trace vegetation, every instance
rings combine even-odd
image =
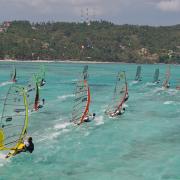
[[[0,59],[39,60],[66,60],[71,59],[89,61],[106,61],[147,63],[180,63],[180,25],[164,27],[157,27],[133,25],[115,25],[109,22],[103,21],[99,22],[94,20],[89,26],[85,23],[67,23],[63,22],[31,23],[27,21],[13,21],[7,28],[3,28],[3,24],[0,28],[4,30],[0,32]]]

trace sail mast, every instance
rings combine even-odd
[[[88,71],[88,66],[85,66],[81,77],[79,81],[77,82],[75,92],[74,106],[73,107],[72,118],[71,122],[72,121],[76,124],[80,124],[84,122],[84,120],[88,114],[89,112],[90,100],[91,98],[90,93],[90,89],[88,83],[88,76],[87,69]]]
[[[166,71],[165,79],[162,85],[164,88],[169,88],[170,72],[170,65],[168,65]]]
[[[7,93],[6,97],[4,101],[4,105],[0,123],[0,150],[16,150],[22,142],[26,134],[28,125],[28,105],[27,101],[26,92],[24,88],[22,86],[12,85],[9,89]]]
[[[115,116],[118,111],[121,111],[122,107],[124,103],[127,99],[126,99],[128,95],[128,89],[126,77],[124,70],[123,72],[119,72],[117,76],[116,84],[115,85],[114,92],[112,100],[107,109],[105,112],[107,114],[112,117]]]

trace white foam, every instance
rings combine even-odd
[[[169,89],[168,92],[168,94],[172,95],[176,95],[178,91],[179,90],[173,89]]]
[[[85,134],[85,136],[89,136],[90,133],[87,131]]]
[[[153,92],[156,93],[164,90],[166,89],[162,87],[158,87],[154,89]]]
[[[130,86],[134,85],[132,84],[137,84],[139,82],[137,81],[132,81],[131,83],[130,81]]]
[[[5,157],[5,155],[4,154],[0,154],[0,159],[4,159]]]
[[[2,87],[13,83],[14,82],[7,81],[5,82],[0,83],[0,87]]]
[[[72,79],[72,82],[77,82],[79,80],[77,79]]]
[[[53,139],[58,137],[61,133],[62,132],[55,132],[51,134],[50,139],[52,138]]]
[[[0,167],[3,167],[4,165],[7,161],[8,160],[4,157],[7,155],[3,154],[0,154]]]
[[[54,128],[55,130],[64,129],[68,126],[72,124],[69,122],[63,122],[65,123],[60,123],[55,125]]]
[[[128,105],[124,103],[123,106],[123,107],[127,108],[125,107],[128,107]]]
[[[166,105],[173,104],[175,102],[173,101],[165,101],[164,104]]]
[[[66,95],[58,96],[58,99],[63,101],[64,100],[68,99],[66,98],[74,97],[74,95],[73,94],[70,94]]]
[[[147,86],[155,86],[157,84],[150,82],[148,82],[144,85]]]
[[[96,116],[95,120],[94,120],[96,125],[100,125],[104,124],[103,117],[102,115],[97,117]]]

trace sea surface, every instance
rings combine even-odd
[[[0,180],[106,180],[180,180],[180,91],[176,90],[175,88],[180,79],[180,66],[176,65],[171,65],[170,89],[163,89],[161,85],[165,75],[166,65],[142,65],[142,81],[137,83],[134,80],[137,64],[88,64],[89,82],[92,100],[90,106],[90,112],[96,112],[96,119],[92,122],[83,124],[79,126],[70,123],[72,116],[72,112],[75,84],[79,77],[85,64],[61,63],[52,63],[0,62],[0,96],[1,100],[4,98],[8,89],[11,84],[10,79],[10,74],[15,64],[17,71],[18,81],[26,83],[34,73],[38,72],[40,67],[44,64],[46,73],[46,85],[40,89],[40,94],[41,98],[45,98],[45,106],[40,111],[29,114],[29,123],[28,134],[32,136],[35,145],[35,149],[33,153],[22,153],[13,158],[7,160],[3,158],[7,152],[0,152]],[[117,73],[122,70],[126,72],[128,83],[129,95],[129,99],[126,105],[126,111],[121,117],[113,119],[108,118],[104,113],[112,97]],[[158,66],[160,70],[160,84],[155,86],[152,82],[154,71]],[[0,110],[2,113],[2,101],[1,101]]]

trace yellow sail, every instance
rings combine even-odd
[[[11,85],[8,91],[5,99],[4,102],[3,110],[0,121],[0,150],[14,150],[19,149],[22,143],[27,131],[28,125],[28,106],[26,94],[26,90],[21,86],[15,85]]]

